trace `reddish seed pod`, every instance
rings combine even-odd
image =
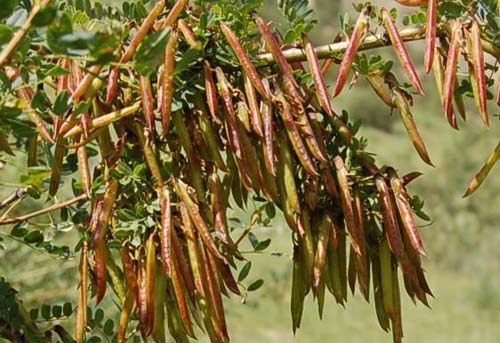
[[[195,49],[199,49],[201,48],[201,44],[200,43],[196,38],[195,34],[194,33],[191,29],[187,22],[182,19],[179,19],[177,24],[179,29],[184,37],[184,38],[191,48]]]
[[[219,109],[218,108],[218,102],[217,91],[215,83],[213,78],[212,71],[209,61],[205,59],[204,63],[205,83],[205,90],[206,98],[209,110],[212,118],[217,124],[221,125],[222,123],[218,116]]]
[[[243,76],[244,82],[245,93],[249,109],[249,115],[253,130],[258,136],[263,137],[263,127],[261,115],[258,102],[257,95],[253,86],[251,80],[245,72]]]
[[[397,55],[405,71],[411,82],[417,91],[420,95],[424,95],[423,87],[417,72],[409,54],[402,38],[392,19],[388,10],[384,8],[382,8],[381,12],[383,20],[385,26],[390,39]]]
[[[367,5],[360,14],[357,20],[355,25],[339,69],[335,89],[333,95],[335,97],[340,94],[345,84],[356,54],[359,47],[368,28],[369,15],[371,11],[371,7]]]
[[[265,90],[259,75],[256,70],[251,61],[249,57],[239,42],[236,36],[229,26],[222,21],[220,25],[222,31],[241,64],[244,71],[247,76],[251,82],[256,91],[265,99],[269,99],[269,96]]]
[[[186,6],[188,2],[188,0],[178,0],[174,5],[168,15],[166,19],[154,29],[160,29],[168,27],[173,26],[179,16]]]
[[[272,114],[273,116],[272,104],[266,101],[262,101],[261,106],[261,110],[263,125],[264,137],[263,152],[265,165],[270,174],[274,176],[276,175],[274,163],[274,146],[273,139],[274,141],[273,125],[273,121]],[[267,92],[270,92],[269,86],[269,82],[266,78],[263,82]]]
[[[315,88],[317,92],[317,97],[323,109],[328,116],[332,117],[333,113],[329,99],[328,91],[325,80],[322,73],[318,58],[310,41],[306,33],[304,33],[302,37],[303,42],[309,67],[311,73],[313,77]]]
[[[155,119],[153,99],[153,95],[151,86],[151,82],[149,77],[140,75],[139,77],[139,81],[141,96],[142,106],[144,114],[148,128],[152,135],[154,135],[155,129]]]
[[[174,86],[173,84],[174,80],[175,58],[175,53],[177,42],[177,31],[171,30],[165,51],[165,60],[162,90],[161,110],[162,130],[162,137],[165,138],[168,133],[172,112],[172,105],[174,93]]]
[[[123,272],[124,272],[127,283],[129,289],[133,294],[137,304],[139,304],[139,293],[136,275],[137,272],[135,263],[131,257],[131,252],[130,248],[126,245],[125,245],[120,248],[120,253],[122,264]]]
[[[355,223],[353,204],[353,200],[350,189],[347,176],[348,176],[347,170],[344,164],[344,162],[340,156],[335,156],[334,161],[339,186],[341,203],[344,215],[347,228],[351,237],[352,245],[355,251],[359,255],[361,255],[361,248],[359,243],[359,239]]]
[[[163,266],[166,274],[169,277],[171,277],[172,261],[171,242],[172,228],[173,230],[171,215],[171,211],[170,194],[167,186],[164,186],[161,191],[161,196],[160,200],[161,204],[161,249]]]
[[[484,56],[479,26],[476,20],[474,21],[470,30],[469,36],[473,68],[477,91],[477,101],[481,118],[487,127],[489,125],[489,117],[487,111],[487,91]]]
[[[454,128],[458,128],[455,114],[453,113],[452,103],[454,92],[456,76],[456,71],[458,60],[460,45],[461,31],[462,23],[460,18],[457,18],[453,24],[451,31],[451,36],[445,70],[443,90],[444,96],[443,105],[445,114],[450,124]]]
[[[436,31],[437,4],[437,0],[429,0],[428,4],[427,13],[427,20],[425,41],[425,45],[424,64],[426,73],[429,74],[432,68],[435,51]]]

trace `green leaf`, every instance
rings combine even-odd
[[[49,305],[45,304],[43,304],[41,308],[41,312],[42,318],[46,319],[44,320],[49,320],[51,317],[51,309]]]
[[[266,204],[265,209],[266,214],[268,217],[268,218],[272,219],[274,218],[276,214],[276,210],[274,204],[269,202],[269,203]]]
[[[43,241],[44,238],[42,232],[39,230],[33,230],[24,236],[24,240],[25,242],[30,244],[37,243]]]
[[[263,241],[260,241],[255,247],[255,251],[260,251],[264,250],[270,245],[271,241],[271,239],[267,239]]]
[[[238,281],[241,282],[245,280],[245,279],[248,275],[252,265],[251,261],[248,261],[243,267],[240,271],[239,275],[238,276]]]
[[[151,74],[156,71],[158,66],[160,63],[161,57],[164,53],[165,46],[171,30],[167,28],[154,33],[147,36],[139,47],[135,56],[135,60],[137,71],[142,75],[147,76]]]
[[[54,112],[56,115],[60,115],[64,114],[68,111],[71,106],[71,101],[67,101],[71,98],[67,90],[63,90],[57,97],[54,104]]]
[[[13,12],[18,4],[19,0],[2,0],[2,3],[0,7],[0,19],[3,19],[9,17]]]
[[[56,305],[52,307],[52,313],[55,318],[60,318],[62,314],[62,307],[60,305]]]
[[[248,286],[247,289],[249,292],[258,290],[264,283],[264,281],[263,279],[259,279],[255,281]]]
[[[249,240],[253,248],[255,249],[257,245],[259,242],[256,236],[253,232],[249,232],[248,237]]]
[[[24,237],[28,232],[28,230],[26,228],[19,225],[17,225],[12,229],[10,234],[15,237]]]
[[[72,312],[73,312],[72,308],[72,304],[69,302],[65,302],[63,306],[62,311],[64,315],[64,316],[68,317],[71,316]]]
[[[35,17],[34,17],[32,22],[33,26],[37,27],[46,26],[50,24],[54,19],[56,16],[57,12],[57,8],[52,6],[47,6],[39,11]]]
[[[109,336],[113,335],[114,325],[114,324],[113,320],[109,319],[105,322],[103,329],[104,333]]]
[[[95,323],[100,324],[102,321],[104,317],[104,311],[100,308],[96,310],[94,318]]]
[[[37,319],[39,315],[39,309],[37,308],[35,308],[30,310],[30,316],[32,320],[37,320]]]

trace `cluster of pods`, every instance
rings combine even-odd
[[[84,192],[90,202],[91,214],[85,231],[90,238],[83,241],[79,274],[79,296],[76,341],[84,341],[87,324],[88,290],[92,289],[98,303],[104,298],[108,284],[112,285],[121,302],[118,342],[127,341],[130,320],[137,317],[142,338],[165,342],[165,317],[171,335],[177,342],[197,337],[196,325],[213,341],[229,341],[222,295],[242,293],[232,274],[238,260],[244,260],[227,222],[226,213],[230,205],[245,208],[249,193],[260,194],[278,206],[293,234],[293,275],[291,297],[291,312],[294,331],[300,326],[305,296],[311,292],[322,314],[326,288],[340,305],[348,300],[348,285],[353,293],[357,285],[367,302],[372,294],[379,323],[384,330],[392,330],[395,343],[403,339],[399,278],[401,274],[410,299],[426,304],[431,292],[425,278],[420,256],[425,254],[406,185],[420,174],[413,173],[400,177],[392,167],[379,168],[355,136],[354,127],[333,110],[324,76],[331,60],[322,66],[306,34],[301,37],[307,63],[289,63],[283,55],[279,38],[257,13],[251,17],[260,35],[252,42],[273,55],[275,64],[256,66],[228,23],[218,22],[212,33],[228,43],[228,51],[236,58],[227,65],[214,58],[201,58],[190,66],[193,75],[201,75],[202,83],[194,85],[182,106],[173,106],[176,91],[175,62],[187,49],[203,49],[197,35],[196,7],[186,16],[186,0],[180,0],[168,11],[163,1],[158,2],[124,48],[116,65],[123,65],[132,60],[139,46],[149,32],[170,28],[164,56],[157,74],[145,76],[117,66],[91,66],[85,73],[81,62],[65,58],[59,61],[60,66],[71,72],[56,79],[56,95],[66,91],[73,103],[71,110],[47,122],[30,105],[33,92],[29,87],[19,88],[18,95],[42,139],[55,146],[49,194],[53,196],[58,192],[65,151],[75,148]],[[112,257],[109,245],[117,220],[116,211],[129,205],[120,190],[120,181],[115,175],[122,167],[124,147],[139,144],[154,184],[150,196],[161,204],[157,225],[144,234],[139,244],[124,240],[120,247],[121,267]],[[357,22],[339,72],[333,96],[341,93],[358,47],[366,33],[369,11],[366,7]],[[426,162],[431,163],[409,111],[409,96],[392,81],[393,95],[385,100],[400,109],[403,120],[417,150]],[[382,9],[384,25],[412,84],[423,95],[422,87],[402,40],[387,11]],[[87,144],[95,140],[98,144],[103,163],[91,173],[87,155]],[[313,86],[308,87],[297,80],[296,71],[312,74]],[[93,193],[92,182],[98,178],[104,180],[105,192]],[[30,144],[29,159],[36,161],[36,143]],[[8,67],[10,78],[18,78],[19,72],[13,67]],[[452,38],[450,51],[458,51],[458,38]],[[167,171],[164,167],[167,156],[176,167]],[[470,37],[474,45],[477,27],[472,23]],[[451,30],[459,35],[461,25]],[[77,106],[84,100],[91,106]],[[473,66],[481,56],[472,57]]]

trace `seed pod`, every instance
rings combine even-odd
[[[145,273],[146,281],[146,296],[147,318],[147,329],[148,335],[152,332],[154,325],[155,319],[154,315],[155,301],[155,284],[156,262],[156,247],[155,242],[156,230],[150,234],[146,243],[146,269]]]
[[[172,250],[171,278],[174,291],[181,317],[183,325],[185,330],[191,337],[195,337],[190,318],[189,314],[189,310],[187,302],[185,295],[186,285],[181,266],[181,262],[184,257],[180,254],[181,250],[179,246],[179,242],[177,241],[177,237],[174,233],[172,236],[172,245],[179,247]]]
[[[282,198],[282,202],[288,202],[295,212],[299,214],[301,213],[300,201],[299,201],[297,185],[296,186],[294,171],[294,166],[290,149],[289,148],[289,144],[287,138],[282,133],[279,137],[280,158],[279,161],[282,171],[283,182],[284,188],[284,194],[280,194]]]
[[[116,97],[118,90],[118,85],[120,74],[120,68],[118,67],[113,67],[112,69],[111,67],[108,77],[108,81],[106,89],[106,103],[111,103]]]
[[[268,26],[264,21],[257,13],[253,13],[253,16],[256,22],[257,26],[265,41],[267,47],[272,54],[274,59],[276,63],[280,69],[283,75],[284,79],[287,79],[291,82],[295,89],[298,89],[299,87],[293,76],[293,72],[282,52],[278,42],[276,38]]]
[[[243,76],[244,80],[244,85],[246,97],[248,104],[249,109],[250,121],[252,125],[253,130],[258,136],[263,137],[263,127],[261,115],[258,102],[257,95],[254,88],[249,76],[245,73]]]
[[[332,231],[332,223],[331,218],[329,214],[324,214],[320,224],[314,261],[312,286],[313,288],[313,292],[317,295],[318,290],[322,277],[327,257],[327,247],[329,239],[330,232]]]
[[[335,97],[340,94],[345,84],[351,68],[358,49],[368,29],[368,25],[369,17],[371,10],[371,6],[366,6],[362,11],[359,16],[356,22],[351,36],[339,69],[333,97]]]
[[[132,292],[137,304],[139,304],[138,292],[138,287],[136,275],[137,275],[136,267],[135,263],[130,256],[131,251],[127,245],[125,245],[120,248],[120,253],[122,264],[122,268],[126,278],[127,282],[128,289]]]
[[[394,102],[400,114],[401,119],[410,138],[414,146],[422,160],[428,164],[434,166],[430,158],[426,148],[423,140],[419,133],[412,116],[409,105],[408,100],[406,96],[398,87],[393,88],[394,96]]]
[[[177,23],[179,29],[184,37],[184,38],[188,44],[192,49],[201,49],[201,43],[197,40],[195,35],[188,23],[182,19],[179,19]]]
[[[387,171],[390,179],[391,186],[401,222],[405,230],[414,249],[423,255],[426,255],[423,245],[408,198],[408,195],[405,193],[402,182],[398,177],[394,169],[389,167]]]
[[[436,28],[437,8],[437,0],[429,0],[427,10],[427,19],[425,41],[425,46],[424,63],[426,74],[430,73],[433,63],[434,56],[435,52]]]
[[[151,133],[147,128],[143,128],[138,122],[136,125],[136,132],[138,136],[144,155],[146,162],[151,173],[156,182],[157,189],[160,191],[164,184],[161,171],[156,154],[151,145],[152,138]]]
[[[91,126],[96,130],[100,128],[103,128],[123,118],[131,115],[135,113],[140,107],[140,101],[130,106],[99,116],[92,120]],[[78,134],[80,134],[84,131],[80,125],[77,125],[70,129],[64,134],[63,138],[68,138]],[[64,132],[64,128],[62,128],[60,132]]]
[[[372,259],[371,263],[372,267],[373,283],[373,292],[374,296],[377,319],[380,326],[384,331],[389,332],[390,326],[389,319],[384,305],[384,301],[382,285],[381,270],[378,248],[376,246],[377,252],[372,252]]]
[[[304,270],[305,278],[306,283],[310,283],[313,278],[313,273],[315,257],[315,252],[314,239],[312,235],[311,224],[311,218],[310,211],[306,208],[304,208],[299,218],[298,225],[302,227],[302,229],[298,231],[303,231],[304,235],[298,240],[299,247],[304,259]]]
[[[456,76],[456,71],[460,46],[460,35],[462,23],[460,18],[457,18],[454,22],[451,31],[451,36],[445,71],[443,91],[444,97],[443,105],[445,114],[451,126],[456,129],[458,128],[455,115],[452,108],[452,102],[454,91]]]
[[[219,252],[212,237],[208,227],[203,219],[195,202],[191,198],[189,194],[187,189],[187,185],[182,181],[178,179],[175,179],[175,187],[177,194],[181,200],[186,206],[189,214],[202,239],[210,253],[224,261],[227,261],[225,257]]]
[[[149,327],[148,308],[148,291],[147,287],[146,264],[146,258],[144,248],[142,246],[139,250],[137,283],[139,290],[138,297],[139,301],[138,305],[139,313],[139,325],[141,333],[143,340],[146,340],[150,333],[151,328]]]
[[[355,225],[357,230],[357,236],[359,241],[360,253],[356,258],[357,260],[358,277],[360,288],[365,299],[369,302],[369,271],[367,251],[365,236],[365,228],[363,208],[360,191],[359,185],[355,184],[353,191],[353,205]]]
[[[121,310],[121,315],[120,315],[118,331],[117,338],[118,343],[124,343],[126,340],[126,333],[134,305],[135,298],[133,290],[129,289],[124,303]]]
[[[491,153],[486,162],[479,171],[470,182],[468,187],[463,196],[463,197],[467,197],[478,189],[486,178],[489,173],[493,167],[500,158],[500,142],[498,144],[492,153]]]
[[[334,245],[330,243],[327,250],[328,258],[328,269],[330,274],[330,278],[332,285],[332,293],[335,299],[338,304],[343,304],[345,299],[342,288],[343,280],[341,263],[339,255],[339,249]]]
[[[166,276],[162,271],[162,267],[157,264],[156,274],[155,281],[156,279],[155,288],[154,311],[154,319],[155,317],[154,325],[151,336],[155,342],[165,342],[165,309],[167,293],[167,280]]]
[[[405,253],[402,239],[395,211],[395,206],[392,199],[389,188],[381,174],[377,174],[375,177],[375,182],[379,196],[380,208],[381,206],[383,221],[383,225],[388,243],[392,252],[398,259],[402,266],[404,273],[407,273],[409,269],[406,253]]]
[[[264,99],[268,99],[269,95],[266,91],[263,85],[259,75],[252,63],[249,57],[239,42],[236,36],[229,26],[223,22],[221,22],[220,26],[223,33],[230,45],[236,56],[241,64],[245,74],[255,89]]]
[[[210,299],[211,304],[211,308],[213,312],[214,316],[213,321],[215,327],[217,331],[217,335],[224,341],[228,341],[229,339],[225,320],[220,288],[220,283],[217,282],[217,272],[214,267],[213,260],[210,253],[206,251],[204,246],[200,244],[200,248],[202,255],[202,261],[205,261],[204,265],[208,291],[208,295]]]
[[[87,301],[88,279],[88,245],[87,241],[83,240],[82,245],[80,260],[79,271],[79,300],[77,309],[76,332],[76,341],[80,343],[84,341],[85,333],[87,322]]]
[[[402,177],[401,180],[403,188],[404,187],[417,178],[423,174],[419,172],[410,172]]]
[[[354,250],[351,245],[350,250],[349,256],[348,273],[347,272],[348,279],[348,283],[352,293],[354,296],[355,290],[355,285],[358,272],[357,269],[357,265],[358,263],[355,251]]]
[[[379,75],[375,74],[367,74],[366,79],[379,98],[392,109],[395,105],[391,94],[388,90],[384,84],[383,80]]]
[[[94,81],[99,74],[102,68],[102,65],[95,65],[90,67],[88,71],[78,84],[71,97],[74,103],[78,103],[81,97],[85,95],[88,99],[87,92],[93,88],[92,85]],[[63,129],[60,130],[63,131]]]
[[[153,97],[150,78],[149,77],[140,75],[139,77],[140,85],[141,98],[143,110],[147,125],[150,132],[154,135],[155,129],[155,117],[154,110]]]
[[[297,125],[299,129],[302,133],[305,141],[311,153],[320,163],[324,164],[329,163],[325,156],[327,154],[325,150],[320,144],[312,128],[307,115],[304,111],[300,113],[298,113],[298,118]]]
[[[392,270],[393,299],[394,303],[394,314],[392,320],[393,342],[398,343],[402,342],[403,333],[401,313],[401,303],[399,286],[397,269],[397,265],[393,265]]]
[[[261,110],[263,125],[264,142],[263,147],[265,165],[270,174],[274,176],[276,175],[274,163],[274,150],[273,135],[274,137],[273,128],[273,119],[272,117],[273,113],[272,104],[267,101],[262,101],[261,106]],[[268,93],[270,93],[269,84],[268,80],[264,78],[263,83],[265,88]]]
[[[392,265],[391,252],[388,243],[386,239],[382,239],[379,245],[379,252],[378,252],[380,264],[380,271],[381,281],[382,295],[385,311],[391,320],[392,322],[394,319],[394,299],[393,290],[394,288],[392,276]]]
[[[290,106],[282,94],[279,94],[275,100],[280,110],[280,114],[282,118],[288,135],[296,154],[305,170],[312,175],[318,175],[317,171],[315,170],[314,165],[307,151],[302,138],[299,133],[291,112]]]
[[[250,119],[248,106],[244,100],[240,99],[237,103],[236,105],[237,111],[237,117],[241,125],[242,125],[246,132],[250,133],[252,129],[250,123]]]
[[[301,271],[302,267],[300,263],[301,261],[300,253],[299,249],[296,244],[293,249],[293,266],[292,275],[291,304],[292,329],[295,334],[296,329],[300,328],[300,325],[302,317],[304,302],[305,295],[303,283],[304,283],[303,279],[301,276]]]
[[[76,152],[80,177],[84,192],[86,193],[90,199],[91,185],[92,181],[91,180],[90,170],[89,168],[87,152],[86,145],[82,145],[76,149]],[[80,143],[84,141],[83,135],[80,139]]]
[[[487,88],[486,81],[484,57],[479,26],[477,22],[473,21],[470,31],[467,35],[467,42],[468,50],[471,56],[471,60],[472,66],[469,67],[471,76],[471,81],[475,100],[479,110],[480,116],[486,126],[489,126],[489,119],[487,111]]]
[[[222,69],[220,67],[216,67],[216,72],[219,88],[222,97],[226,112],[226,122],[229,127],[229,137],[228,137],[231,147],[231,148],[237,159],[241,160],[243,157],[242,150],[239,139],[236,124],[236,114],[234,110],[234,107],[227,80]]]
[[[188,2],[188,0],[177,0],[176,2],[168,14],[167,18],[159,25],[158,26],[157,30],[160,29],[173,26],[177,19],[181,13],[185,8]]]
[[[164,138],[168,135],[170,121],[172,114],[172,105],[174,93],[174,84],[175,54],[177,42],[177,32],[172,29],[165,50],[165,59],[163,80],[162,89],[161,109],[162,131],[162,137]]]
[[[351,238],[352,245],[355,251],[359,255],[361,255],[361,248],[359,244],[359,237],[358,237],[355,223],[353,206],[352,203],[353,201],[350,190],[347,177],[348,175],[347,169],[345,167],[344,162],[340,156],[336,156],[334,159],[334,162],[336,170],[337,178],[340,190],[340,196],[343,213],[348,231]]]
[[[162,260],[165,273],[168,277],[171,277],[172,252],[171,249],[171,238],[173,227],[172,228],[171,210],[170,195],[167,185],[162,188],[160,201],[161,205],[161,250]]]
[[[206,101],[212,118],[218,125],[222,124],[221,120],[219,119],[219,115],[217,91],[215,83],[213,79],[212,70],[209,61],[205,59],[204,64],[205,86]]]
[[[382,7],[381,12],[383,22],[396,53],[408,77],[415,88],[420,95],[424,95],[423,88],[420,79],[402,38],[399,33],[387,9],[383,8]]]
[[[217,236],[225,245],[230,245],[232,242],[227,225],[226,216],[226,205],[222,196],[221,184],[215,168],[212,168],[209,177],[209,188],[211,195],[211,200],[214,217],[214,225]]]
[[[163,11],[165,7],[165,2],[161,1],[156,3],[154,7],[152,8],[132,39],[129,45],[123,54],[120,59],[120,63],[125,63],[131,60],[135,53],[138,46],[142,43],[148,32],[153,25],[156,19]]]
[[[65,149],[61,140],[58,140],[55,145],[53,159],[53,163],[51,167],[51,175],[49,187],[49,195],[53,197],[56,195],[61,179],[63,162],[66,149]]]
[[[317,92],[317,97],[323,109],[328,116],[332,117],[333,113],[329,99],[328,91],[325,80],[321,71],[318,58],[310,41],[306,33],[303,33],[302,38],[310,71],[313,77],[313,81]]]

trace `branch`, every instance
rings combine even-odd
[[[66,207],[76,203],[83,200],[87,199],[87,195],[84,193],[72,199],[68,200],[64,202],[58,203],[46,208],[18,217],[10,218],[0,221],[0,225],[12,224],[25,221],[34,217]]]
[[[1,210],[12,203],[21,198],[26,194],[27,190],[23,188],[18,188],[16,191],[0,202],[0,210]]]
[[[343,41],[326,45],[322,45],[318,46],[314,49],[319,59],[324,59],[331,58],[333,53],[345,51],[349,41]],[[358,50],[359,51],[374,49],[382,47],[391,46],[391,43],[384,34],[373,34],[365,38]],[[405,42],[417,41],[425,39],[425,27],[418,26],[401,29],[400,34]],[[291,48],[283,51],[283,56],[290,62],[306,61],[306,55],[304,49],[300,48]],[[500,48],[496,46],[492,43],[483,39],[482,42],[484,51],[495,57],[496,59],[500,61]],[[257,56],[257,59],[269,63],[275,62],[271,53],[265,53]],[[441,33],[448,34],[449,30],[449,24],[447,23],[438,28],[438,34]]]
[[[0,67],[4,65],[12,54],[16,49],[28,32],[31,26],[32,21],[34,18],[40,11],[42,9],[49,4],[51,0],[44,0],[39,3],[34,4],[26,20],[20,28],[14,35],[8,44],[0,54]]]

